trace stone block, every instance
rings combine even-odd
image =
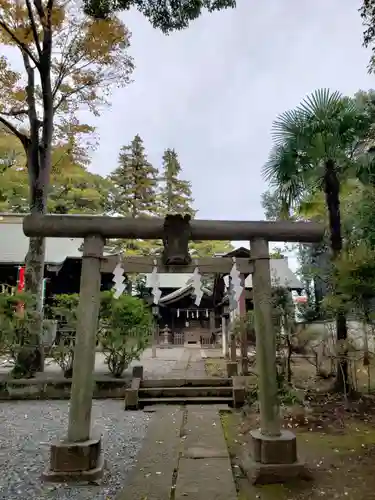
[[[291,464],[297,462],[297,453],[296,436],[291,431],[285,430],[281,431],[280,436],[267,436],[262,434],[260,430],[250,431],[253,449],[253,459],[257,462],[265,464]]]
[[[230,361],[226,363],[227,375],[229,378],[238,375],[238,367],[237,362]]]
[[[134,389],[132,388],[130,389],[126,389],[125,400],[125,410],[137,410],[139,405],[138,402],[138,389]]]
[[[243,377],[232,376],[232,380],[233,386],[232,390],[233,398],[233,406],[236,408],[242,407],[244,405],[246,397],[246,389]]]
[[[51,445],[50,465],[49,469],[43,474],[43,478],[48,481],[61,482],[84,480],[90,481],[98,479],[102,476],[104,468],[104,462],[101,438],[77,443],[62,441],[56,442]]]
[[[249,480],[253,484],[264,484],[283,483],[292,480],[299,479],[308,480],[312,478],[311,473],[305,465],[298,461],[297,454],[296,436],[291,432],[287,430],[282,430],[280,436],[270,436],[264,435],[258,430],[250,432],[252,444],[251,454],[248,450],[244,450],[244,454],[242,460],[242,466]]]
[[[143,366],[141,365],[137,366],[134,366],[132,372],[133,379],[134,378],[138,378],[142,380],[143,378],[143,372],[144,374]]]

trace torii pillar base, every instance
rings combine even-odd
[[[51,444],[51,452],[49,469],[45,471],[42,477],[45,481],[54,482],[89,482],[96,481],[102,478],[104,470],[104,459],[101,438],[77,443],[72,443],[61,441]]]
[[[243,468],[250,482],[255,485],[260,485],[282,483],[298,479],[305,480],[311,480],[312,476],[306,465],[297,459],[297,455],[296,436],[290,431],[282,430],[280,436],[270,436],[264,435],[258,430],[256,431],[251,431],[251,441],[252,447],[251,454],[245,451],[242,461]]]

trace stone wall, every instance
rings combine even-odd
[[[324,343],[329,353],[334,355],[334,348],[336,336],[336,326],[334,322],[316,322],[309,324],[301,325],[300,330],[303,336],[305,333],[307,338],[311,335],[312,338],[311,343],[312,346],[317,346],[320,344]],[[348,337],[355,350],[363,350],[365,342],[365,334],[364,327],[360,322],[353,320],[349,320],[347,324],[348,326]],[[368,347],[371,352],[375,352],[375,325],[373,326],[367,326]]]

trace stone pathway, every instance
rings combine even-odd
[[[141,450],[137,458],[137,463],[132,471],[124,488],[115,500],[236,500],[237,498],[227,447],[223,433],[218,409],[213,407],[188,406],[183,408],[169,407],[159,407],[154,415]]]
[[[166,375],[167,378],[174,379],[195,378],[199,378],[201,379],[206,377],[205,362],[201,355],[201,350],[198,348],[185,348],[184,352],[179,360],[174,366],[172,370]]]
[[[231,465],[219,415],[219,406],[201,406],[189,405],[184,407],[157,407],[141,450],[137,458],[137,462],[123,490],[115,500],[236,500],[237,496],[232,473]],[[168,375],[168,378],[206,378],[205,365],[201,357],[200,349],[186,348],[182,357]]]

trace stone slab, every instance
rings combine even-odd
[[[228,452],[226,442],[224,437],[219,413],[217,409],[202,409],[191,406],[187,406],[188,411],[187,418],[184,428],[185,435],[183,439],[183,456],[195,458],[214,457],[228,457]]]
[[[195,460],[197,459],[181,458],[179,463],[179,467],[174,500],[237,500],[237,496],[232,474],[229,458],[210,458]]]
[[[178,459],[180,448],[180,435],[183,422],[183,410],[170,406],[160,408],[152,415],[152,419],[141,450],[137,457],[137,461],[126,482],[121,492],[116,496],[116,500],[166,500],[170,498],[172,483],[174,472],[178,465]]]

